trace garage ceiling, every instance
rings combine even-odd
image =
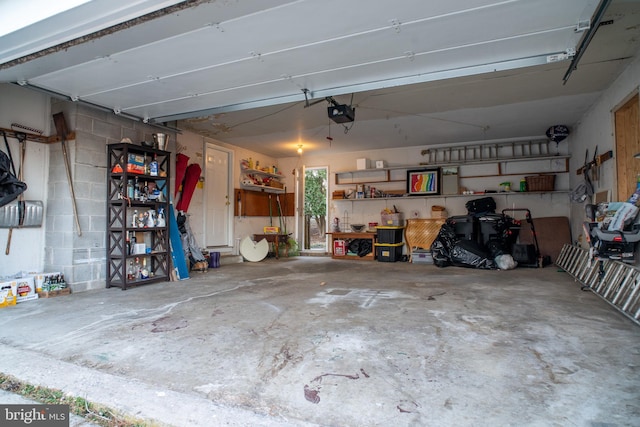
[[[552,0],[406,0],[390,3],[385,0],[321,1],[287,0],[237,1],[159,1],[93,0],[0,36],[0,81],[16,83],[108,109],[115,113],[152,123],[166,123],[275,157],[293,156],[299,143],[309,155],[399,147],[541,137],[549,126],[559,124],[573,125],[637,54],[640,46],[640,1]],[[338,125],[327,117],[327,97],[355,108],[356,121]],[[584,54],[564,85],[574,54]],[[587,35],[594,35],[586,50],[580,47]]]

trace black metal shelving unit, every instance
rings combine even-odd
[[[108,155],[107,174],[108,178],[107,191],[107,262],[106,287],[120,287],[123,291],[129,287],[169,280],[170,262],[169,229],[169,185],[171,174],[170,163],[171,153],[153,148],[125,143],[117,143],[107,145]],[[151,199],[136,200],[131,194],[131,185],[137,182],[141,187],[146,184],[157,189],[161,196],[151,194]],[[145,259],[149,274],[147,278],[128,277],[130,265],[139,257],[141,264]],[[142,158],[150,161],[155,157],[158,163],[158,175],[154,177],[134,162]],[[156,222],[152,223],[147,219],[151,212],[158,214],[163,211],[164,215],[164,225],[158,226]],[[137,244],[146,243],[145,253],[134,253],[134,237]],[[135,212],[142,221],[133,222]]]

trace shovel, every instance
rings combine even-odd
[[[78,236],[82,235],[77,209],[75,194],[70,170],[70,166],[66,144],[66,138],[68,133],[64,114],[61,112],[53,115],[53,118],[57,133],[61,139],[61,145],[64,159],[67,178],[69,185],[74,215]]]

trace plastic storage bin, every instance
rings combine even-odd
[[[403,233],[404,227],[388,226],[376,226],[377,234],[377,239],[378,243],[387,244],[395,244],[403,242]]]
[[[430,250],[417,249],[417,250],[412,251],[411,261],[412,263],[421,264],[433,264],[433,259],[432,254]]]
[[[387,244],[375,243],[376,253],[376,257],[379,262],[395,262],[400,260],[402,256],[402,249],[405,243]]]
[[[404,226],[404,217],[403,213],[383,214],[385,213],[381,214],[381,225],[384,226],[398,226],[400,227]]]

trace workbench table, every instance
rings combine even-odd
[[[330,247],[332,251],[332,258],[335,259],[375,260],[375,246],[377,234],[372,232],[332,232],[327,234],[331,235],[330,243]],[[348,241],[354,240],[356,239],[362,239],[371,240],[371,252],[363,257],[347,255]],[[345,240],[344,255],[336,254],[334,248],[334,242],[340,240]]]

